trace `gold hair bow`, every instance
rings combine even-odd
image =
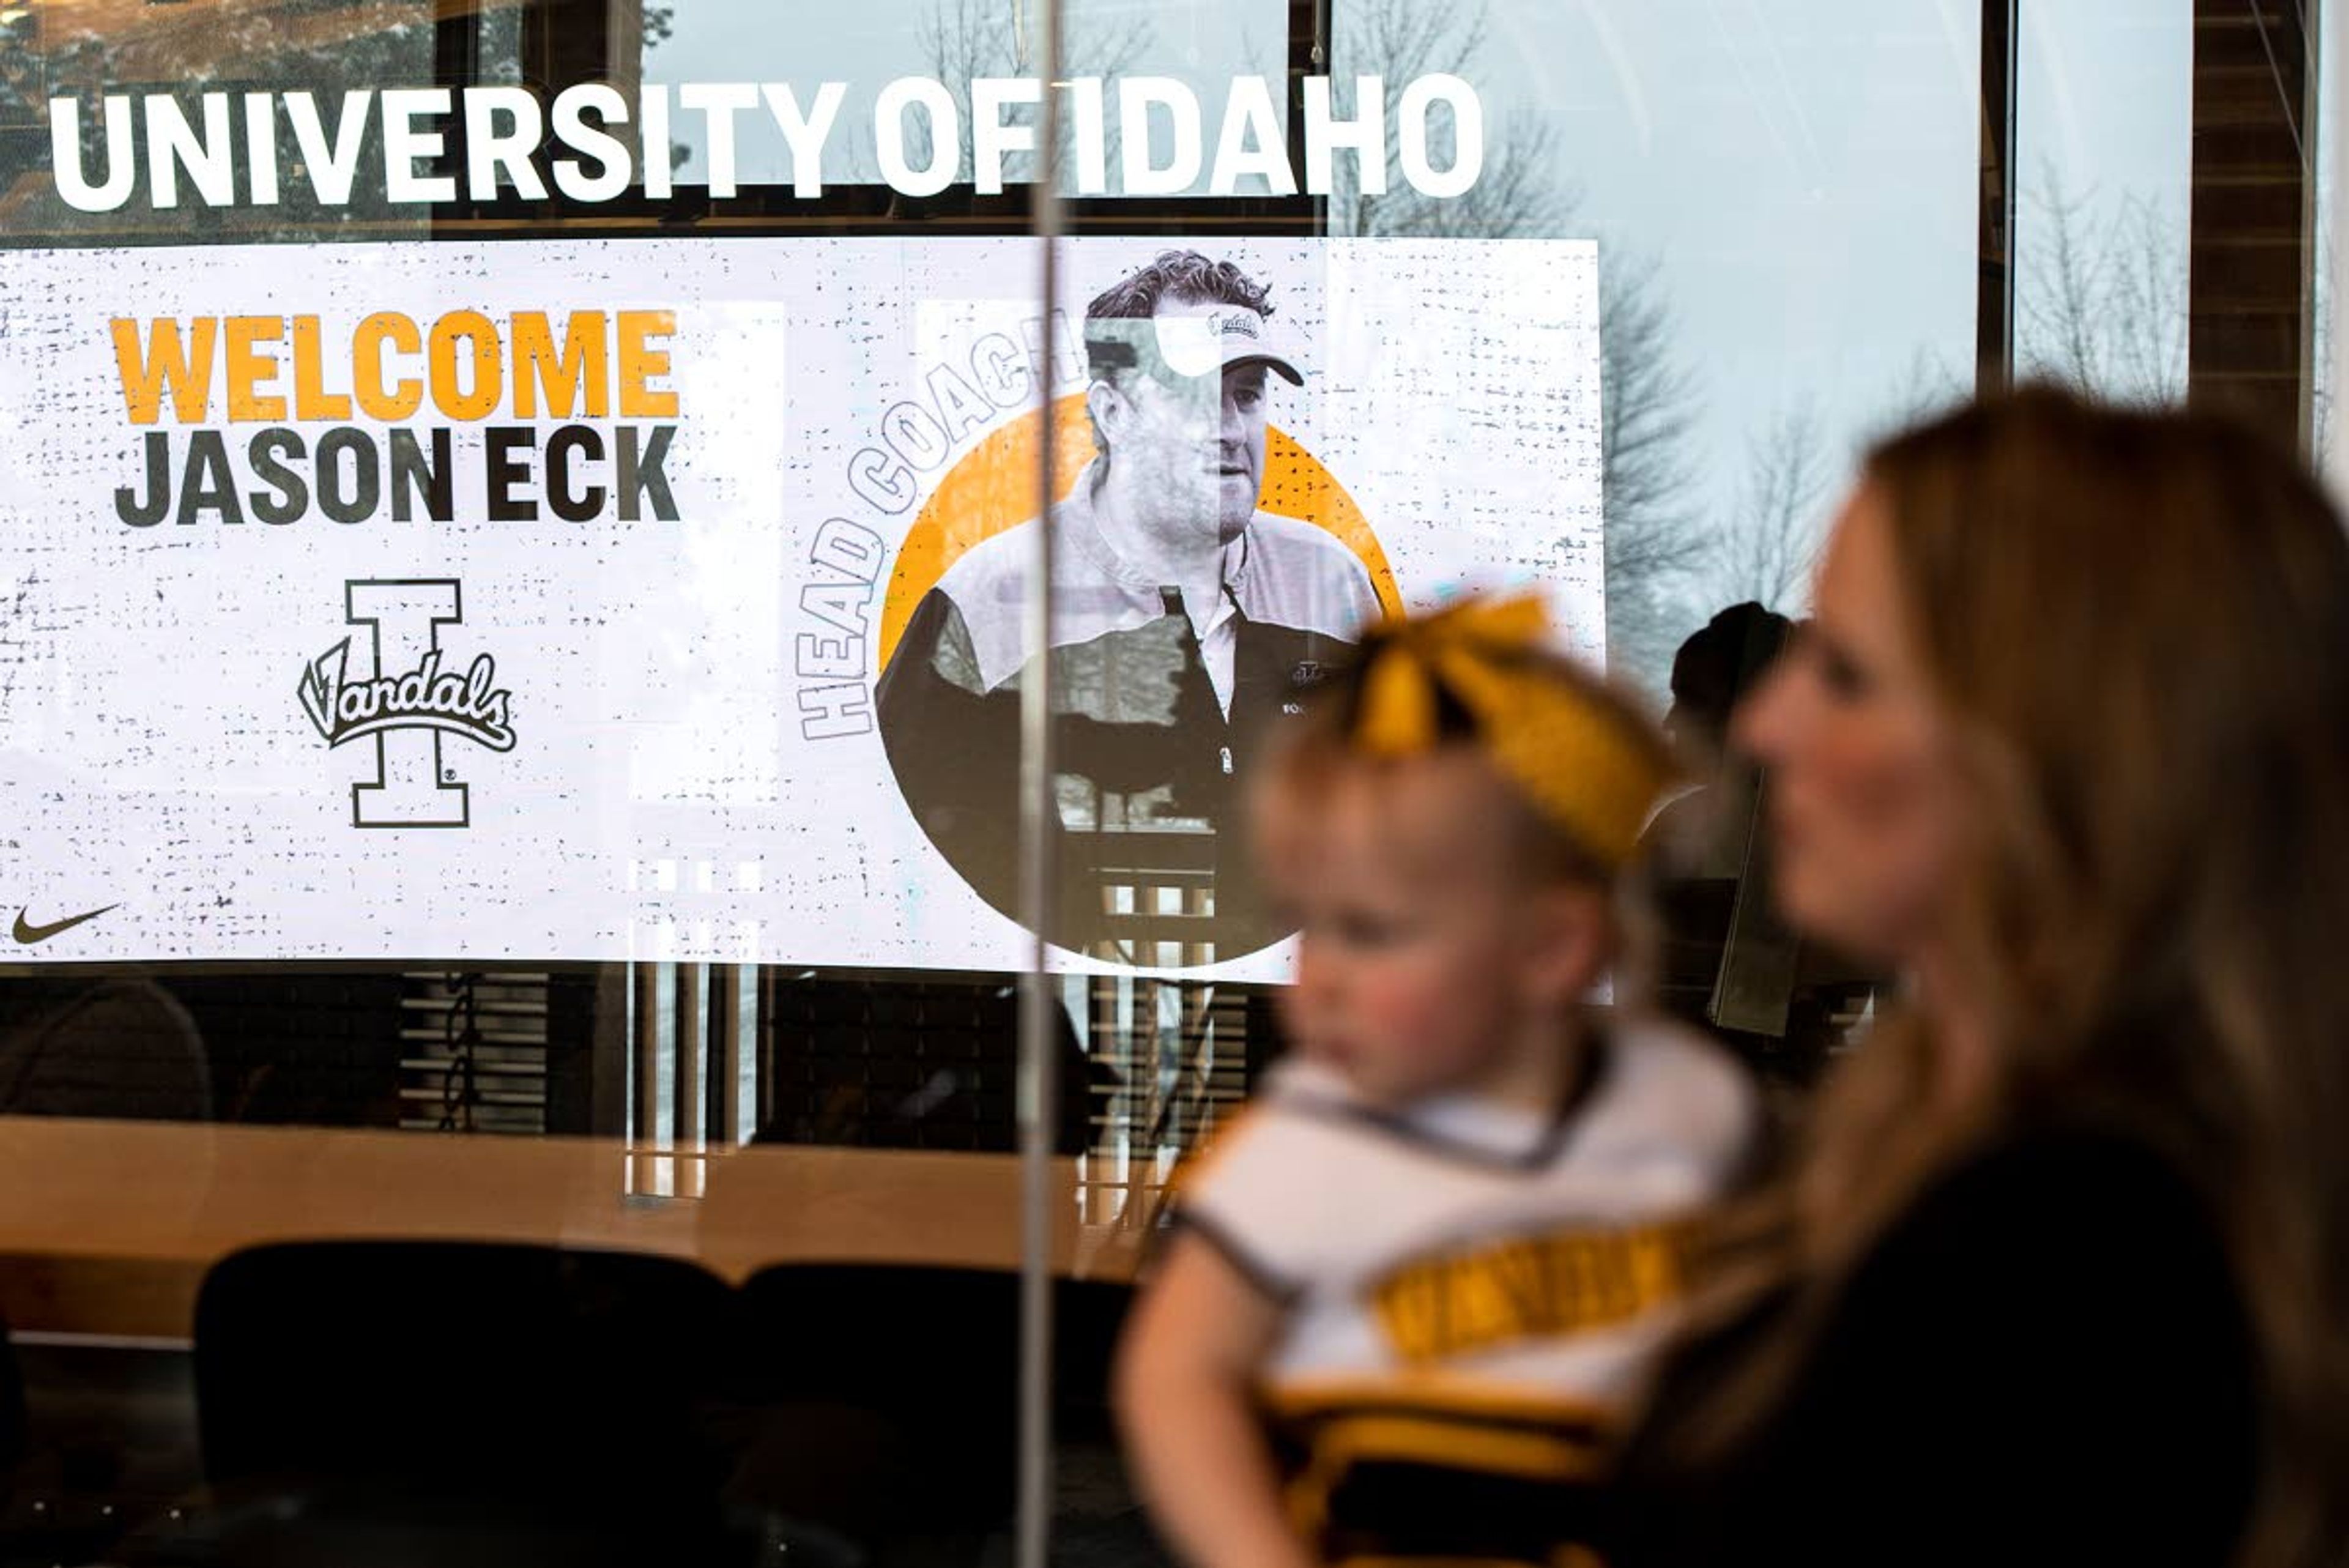
[[[1548,620],[1538,597],[1523,596],[1499,600],[1469,600],[1424,618],[1386,622],[1370,636],[1353,742],[1367,753],[1389,758],[1423,754],[1440,737],[1439,691],[1451,694],[1475,722],[1481,741],[1495,765],[1543,811],[1611,869],[1631,858],[1654,803],[1672,774],[1669,759],[1657,739],[1594,692],[1562,674],[1540,655]]]

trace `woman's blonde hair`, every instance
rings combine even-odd
[[[2262,1496],[2243,1562],[2273,1568],[2338,1563],[2349,1537],[2349,971],[2338,947],[2349,927],[2349,538],[2321,489],[2300,464],[2233,422],[2201,412],[2125,413],[2041,389],[1984,401],[1888,441],[1867,461],[1863,480],[1888,524],[1902,620],[1951,726],[1972,813],[1951,930],[1959,982],[1984,1010],[1997,1056],[1991,1092],[1970,1106],[1951,1106],[1932,1088],[1933,1041],[1922,1018],[1891,1015],[1825,1093],[1790,1196],[1794,1267],[1814,1304],[1920,1184],[1999,1127],[2044,1106],[2120,1124],[2165,1152],[2210,1206],[2230,1258],[2258,1346],[2263,1415]]]

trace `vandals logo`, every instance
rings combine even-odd
[[[305,666],[297,691],[303,710],[330,749],[367,738],[375,742],[376,776],[352,784],[353,826],[362,827],[464,827],[470,822],[470,787],[443,759],[443,739],[453,734],[498,753],[513,749],[510,691],[498,686],[493,657],[481,652],[460,671],[440,648],[441,628],[462,622],[460,583],[454,579],[356,580],[347,583],[347,622],[367,632],[345,638]]]

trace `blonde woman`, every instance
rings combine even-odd
[[[2296,463],[2209,415],[2106,412],[2040,390],[1981,404],[1896,440],[1874,453],[1823,555],[1813,624],[1741,716],[1740,737],[1771,772],[1779,901],[1804,930],[1899,968],[1907,998],[1826,1092],[1767,1245],[1665,1376],[1624,1464],[1625,1521],[1611,1568],[1796,1563],[2311,1568],[2349,1562],[2349,544],[2324,497]]]

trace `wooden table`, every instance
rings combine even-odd
[[[767,1147],[699,1156],[645,1154],[611,1141],[0,1117],[0,1311],[16,1331],[184,1339],[191,1334],[194,1296],[206,1268],[233,1250],[266,1241],[358,1237],[508,1240],[651,1251],[696,1260],[733,1282],[772,1262],[869,1261],[1017,1268],[1020,1254],[1019,1166],[1016,1156]],[[1142,1249],[1137,1227],[1080,1225],[1077,1162],[1055,1160],[1053,1268],[1061,1274],[1130,1279]]]

